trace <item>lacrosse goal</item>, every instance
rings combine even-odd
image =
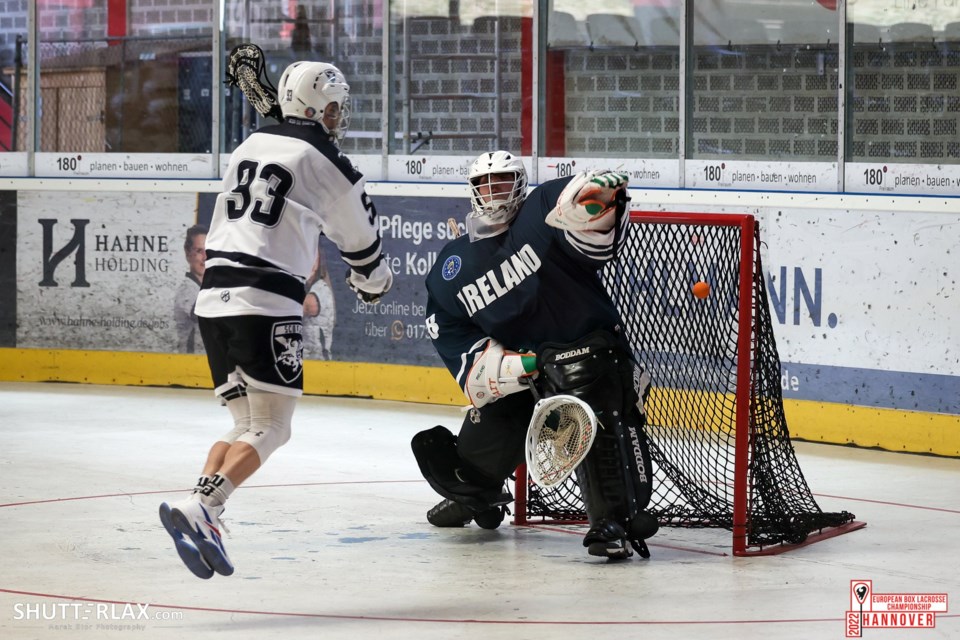
[[[663,526],[723,528],[732,531],[734,556],[776,553],[865,526],[849,512],[823,512],[817,504],[796,460],[784,414],[780,383],[780,367],[760,257],[759,227],[750,215],[633,212],[627,240],[617,260],[608,265],[601,277],[619,308],[637,360],[650,374],[654,385],[645,405],[654,473],[654,492],[649,509]],[[549,490],[534,485],[522,466],[517,474],[515,524],[586,522],[586,514],[574,476]],[[709,283],[709,295],[699,299],[691,290],[698,281]]]

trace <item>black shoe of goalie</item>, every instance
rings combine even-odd
[[[463,527],[470,523],[473,519],[474,515],[474,511],[462,504],[449,499],[444,499],[427,512],[427,521],[431,524],[438,527]]]
[[[486,529],[496,529],[503,522],[505,509],[501,506],[494,506],[478,512],[461,503],[449,499],[445,499],[427,511],[427,519],[430,524],[439,527],[463,527],[475,520],[479,527]]]
[[[604,519],[589,529],[583,541],[583,546],[587,547],[589,555],[607,558],[611,560],[617,560],[629,558],[633,553],[627,541],[627,534],[621,525],[611,520]]]

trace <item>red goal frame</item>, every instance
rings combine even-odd
[[[755,383],[753,354],[757,352],[759,331],[755,330],[755,305],[768,304],[765,288],[757,279],[763,277],[758,251],[759,229],[755,216],[747,214],[631,211],[631,223],[661,225],[665,224],[736,227],[740,233],[737,334],[736,391],[732,517],[733,556],[773,555],[801,547],[862,528],[867,524],[852,519],[838,526],[822,527],[807,534],[803,542],[771,544],[758,547],[748,543],[751,524],[751,486],[749,468],[757,432],[751,416],[753,387]],[[515,512],[512,524],[523,526],[542,524],[585,524],[585,519],[554,518],[537,516],[535,521],[528,514],[528,475],[524,464],[517,468],[515,491]]]

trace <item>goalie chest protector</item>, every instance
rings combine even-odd
[[[468,236],[462,236],[445,245],[427,278],[427,287],[430,294],[427,316],[439,310],[461,323],[473,324],[511,349],[535,350],[543,342],[570,342],[597,329],[615,332],[620,323],[619,314],[602,285],[598,271],[606,262],[594,258],[569,243],[563,231],[549,226],[544,221],[567,182],[568,178],[546,182],[529,194],[509,229],[500,235],[471,242]],[[445,336],[442,329],[434,343],[448,367],[455,372],[460,366],[460,350],[453,347],[456,336],[452,336],[444,349]]]

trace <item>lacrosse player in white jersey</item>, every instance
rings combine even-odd
[[[302,61],[291,64],[281,77],[277,93],[284,122],[257,130],[232,153],[206,241],[206,269],[195,307],[216,393],[232,416],[233,427],[212,445],[192,495],[181,501],[160,505],[160,518],[185,565],[199,578],[209,578],[215,573],[231,575],[235,570],[222,542],[220,517],[233,490],[255,473],[273,452],[289,440],[295,403],[302,394],[302,331],[305,284],[317,258],[319,234],[324,233],[339,249],[347,268],[347,284],[364,302],[375,302],[392,287],[392,273],[383,258],[375,208],[364,189],[365,180],[337,147],[348,125],[349,87],[339,69],[327,63]]]

